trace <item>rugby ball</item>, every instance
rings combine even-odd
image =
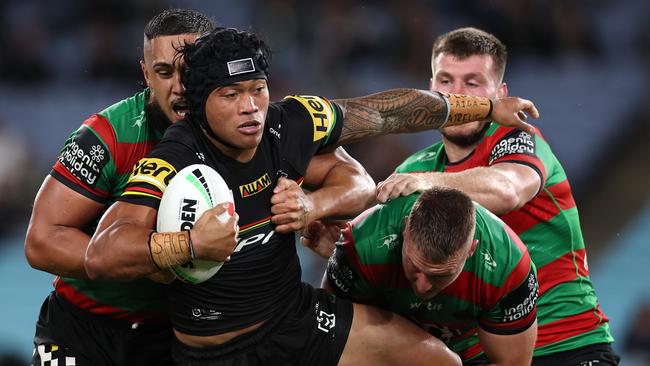
[[[157,220],[157,232],[174,232],[192,229],[195,223],[205,211],[225,201],[230,203],[228,211],[217,217],[225,222],[234,212],[234,202],[231,190],[221,176],[209,166],[201,164],[194,164],[180,170],[170,181],[163,194],[158,211]],[[191,260],[184,264],[171,268],[172,273],[182,281],[192,284],[202,283],[215,275],[224,263],[201,260]]]

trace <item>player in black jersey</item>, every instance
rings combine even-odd
[[[251,365],[418,364],[459,365],[461,360],[436,339],[399,316],[364,305],[353,304],[301,283],[293,232],[320,218],[354,214],[368,199],[349,182],[344,186],[330,176],[337,164],[316,155],[368,136],[436,128],[448,123],[455,124],[489,116],[503,123],[527,128],[518,114],[523,110],[537,116],[533,103],[515,97],[496,101],[464,96],[448,96],[410,89],[393,90],[366,97],[334,101],[312,96],[292,96],[271,104],[267,92],[269,49],[255,34],[229,29],[213,31],[182,50],[186,66],[183,78],[190,111],[188,119],[171,126],[149,157],[138,162],[123,197],[106,212],[86,254],[86,270],[92,278],[134,279],[194,258],[221,261],[230,257],[215,277],[197,286],[174,281],[169,286],[170,308],[177,342],[173,351],[176,362],[183,365]],[[206,164],[219,171],[235,194],[236,214],[224,224],[215,217],[226,209],[222,204],[204,213],[190,232],[153,233],[159,201],[169,179],[183,167],[196,163]],[[308,195],[302,191],[301,185],[314,189]],[[263,182],[250,191],[250,182]]]

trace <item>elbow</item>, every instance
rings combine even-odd
[[[24,251],[27,261],[32,268],[39,270],[46,270],[47,246],[48,235],[46,235],[41,231],[34,229],[30,227],[27,232],[24,244]]]
[[[509,212],[517,209],[521,207],[526,202],[522,202],[522,201],[517,188],[513,183],[508,180],[504,180],[500,186],[498,192],[498,197],[496,197],[496,203],[492,209],[490,209],[494,214],[501,215],[505,214]]]
[[[89,245],[84,258],[84,268],[89,279],[92,280],[103,280],[112,279],[112,271],[108,270],[109,265],[104,257],[98,253],[98,251],[94,236]]]

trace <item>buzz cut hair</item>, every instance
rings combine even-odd
[[[413,244],[423,256],[434,263],[444,263],[450,258],[456,255],[465,245],[473,234],[475,225],[475,208],[471,199],[464,193],[456,189],[437,187],[425,191],[419,196],[412,208],[408,218],[408,232]]]
[[[144,35],[147,40],[151,40],[155,37],[185,34],[203,34],[211,31],[216,25],[209,17],[195,10],[176,8],[174,9],[166,9],[152,18],[146,25],[144,29]]]
[[[471,27],[457,29],[444,34],[438,37],[434,42],[432,52],[432,61],[442,53],[446,53],[452,55],[458,59],[463,60],[471,56],[478,55],[489,55],[493,60],[493,67],[500,83],[503,79],[507,60],[507,50],[505,45],[494,35],[485,31]]]

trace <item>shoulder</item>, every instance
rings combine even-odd
[[[415,153],[410,156],[395,169],[396,172],[406,172],[430,170],[430,167],[434,165],[437,162],[444,158],[443,143],[440,141]]]
[[[106,120],[114,129],[119,130],[130,127],[138,128],[146,124],[147,119],[146,116],[145,107],[147,102],[148,90],[144,90],[128,98],[122,100],[108,107],[97,114]]]

